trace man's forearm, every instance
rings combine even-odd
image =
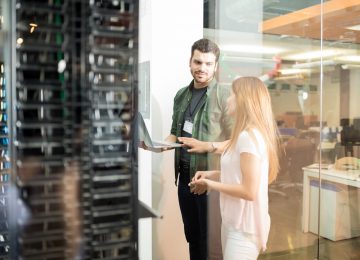
[[[165,141],[174,143],[177,142],[177,137],[174,135],[170,134],[169,136],[165,138]]]

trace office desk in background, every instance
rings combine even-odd
[[[303,168],[303,201],[302,228],[303,232],[311,232],[317,234],[318,224],[318,207],[320,206],[321,213],[320,224],[320,234],[324,237],[335,241],[337,240],[360,236],[360,170],[341,171],[325,168],[321,169],[322,190],[321,191],[321,204],[318,203],[318,198],[319,176],[320,172],[318,163]]]

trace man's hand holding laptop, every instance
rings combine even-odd
[[[172,135],[169,135],[165,140],[165,142],[161,144],[162,146],[163,147],[153,147],[146,145],[147,144],[143,141],[139,141],[139,143],[138,147],[143,149],[146,150],[153,152],[160,153],[166,151],[171,150],[175,148],[172,144],[176,143],[176,136]],[[169,143],[169,146],[163,146],[163,145],[167,143]],[[182,144],[181,146],[183,146]]]
[[[176,143],[177,139],[178,138],[174,135],[170,135],[164,140],[166,141],[157,141],[152,139],[147,128],[141,113],[138,113],[138,120],[139,142],[138,147],[139,147],[146,150],[159,153],[165,151],[170,150],[176,147],[182,147],[183,145],[179,143]]]

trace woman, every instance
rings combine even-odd
[[[250,259],[257,259],[260,250],[265,250],[270,227],[270,218],[268,212],[268,186],[276,177],[279,166],[277,153],[278,147],[278,136],[277,129],[272,112],[270,96],[266,87],[262,81],[255,77],[242,77],[235,80],[232,85],[232,92],[227,101],[228,114],[234,118],[234,125],[231,139],[227,142],[221,158],[221,171],[198,171],[190,184],[194,192],[198,194],[210,189],[220,191],[220,204],[222,220],[222,249],[225,260]]]

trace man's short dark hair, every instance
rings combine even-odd
[[[214,54],[216,58],[216,62],[218,61],[220,53],[220,50],[217,44],[208,39],[204,38],[193,43],[191,50],[191,58],[193,55],[195,50],[197,50],[203,53],[208,53],[210,52]]]

